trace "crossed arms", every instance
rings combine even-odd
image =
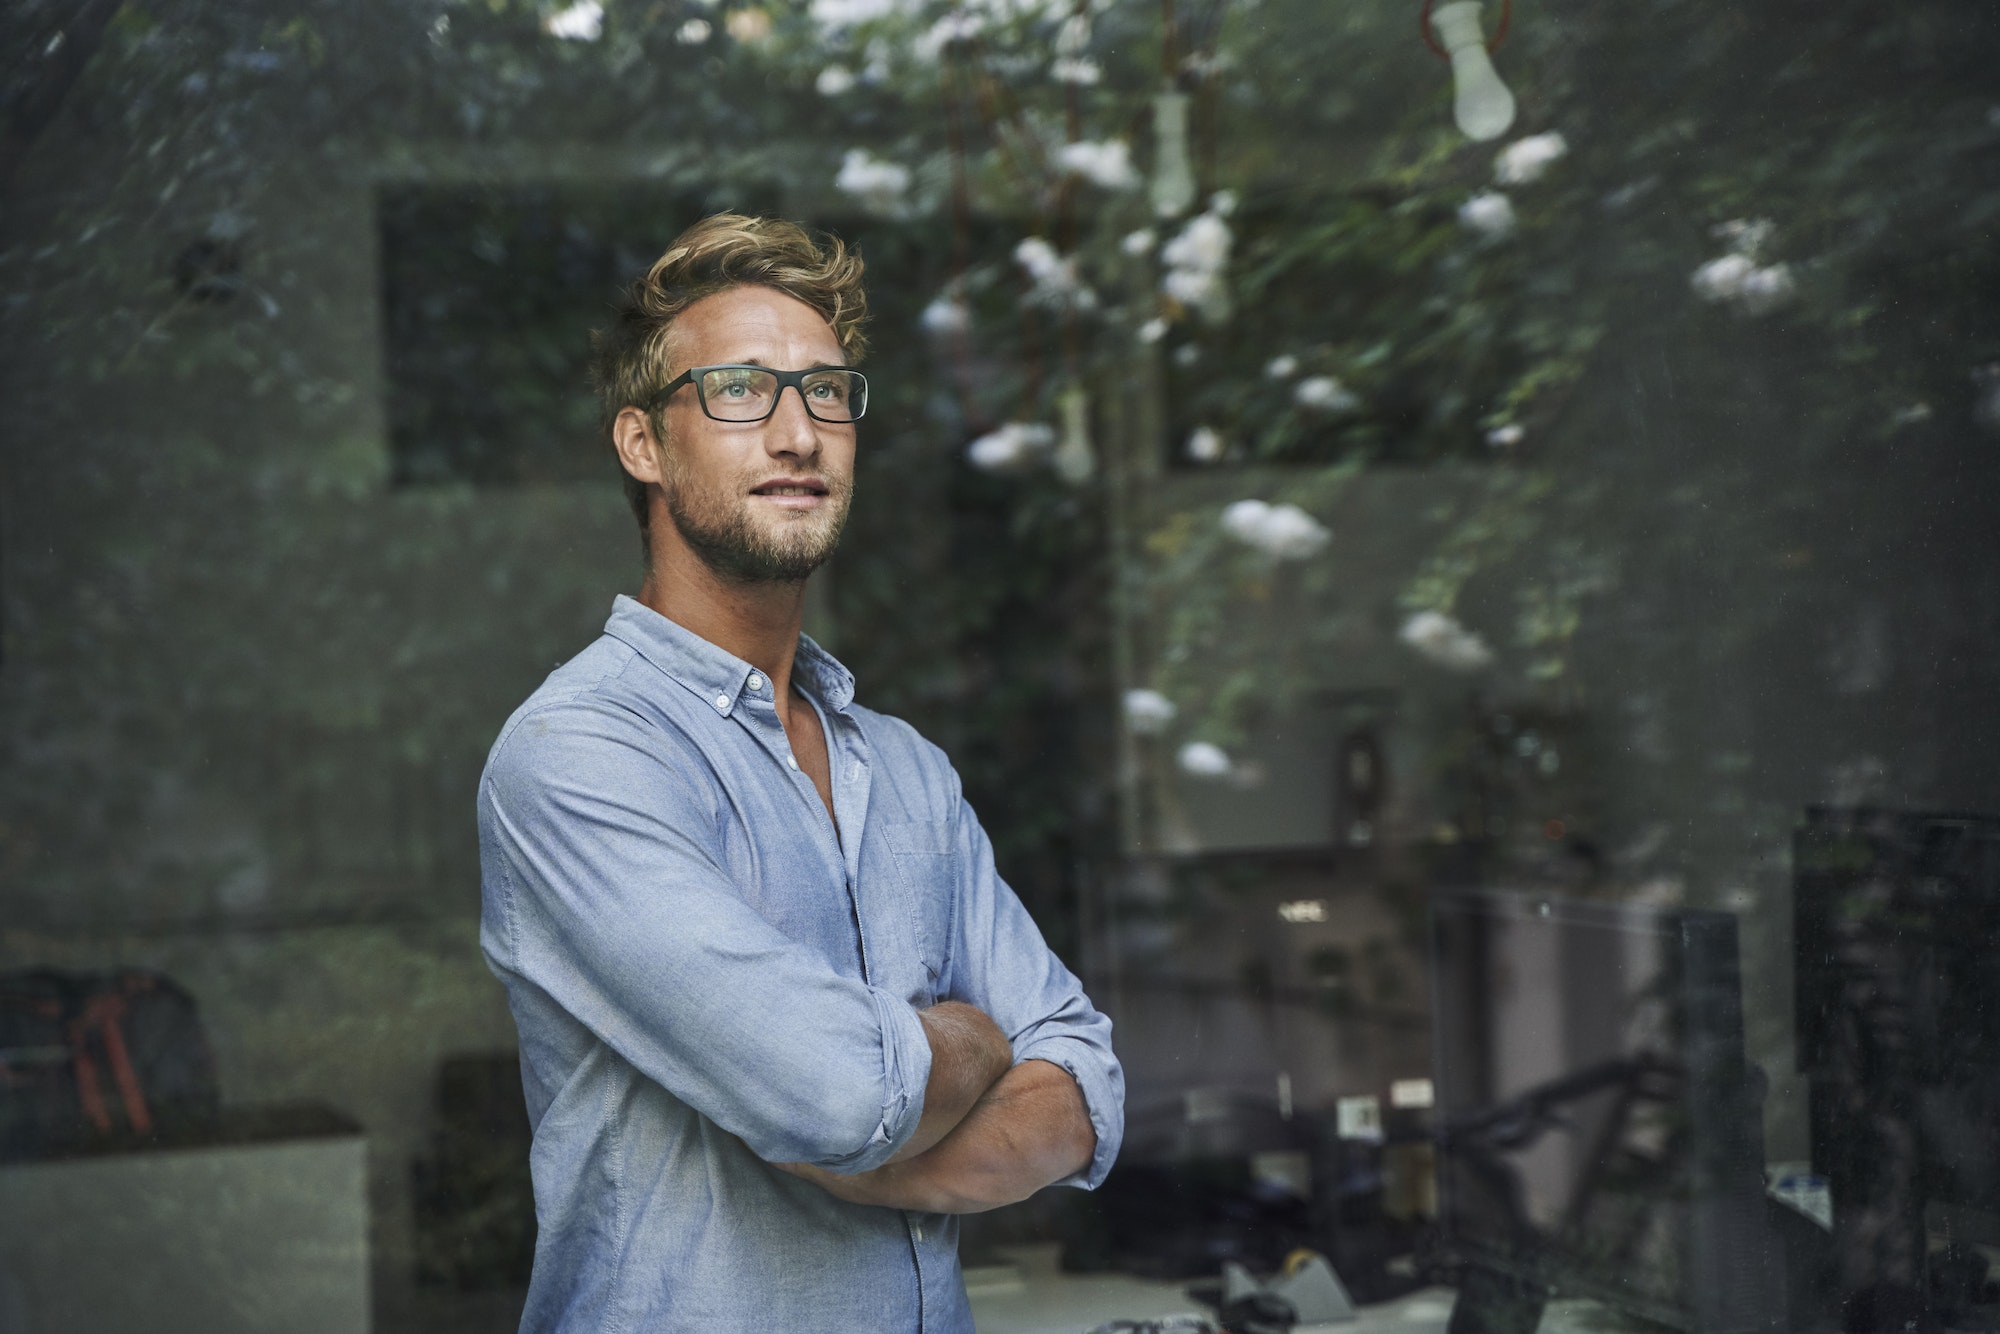
[[[911,852],[924,888],[951,897],[947,939],[933,955],[895,957],[904,935],[894,917],[879,919],[888,987],[835,971],[820,951],[780,930],[746,902],[714,827],[713,803],[652,728],[629,711],[576,702],[539,711],[502,738],[482,784],[483,948],[508,987],[521,1025],[532,1116],[587,1054],[585,1034],[770,1163],[849,1201],[939,1212],[973,1212],[1011,1202],[1087,1168],[1086,1181],[1107,1171],[1122,1128],[1122,1076],[1109,1045],[1110,1029],[994,871],[990,846],[945,768],[947,791]],[[923,1010],[906,999],[928,965],[930,994],[951,999]],[[909,905],[876,899],[878,911],[909,912]]]
[[[1012,1065],[1011,1045],[995,1023],[975,1006],[947,1001],[919,1014],[933,1054],[923,1114],[911,1139],[883,1167],[847,1176],[808,1164],[775,1164],[850,1202],[941,1213],[977,1213],[1024,1199],[1043,1187],[1076,1173],[1092,1160],[1097,1139],[1076,1081],[1058,1065],[1033,1058]]]

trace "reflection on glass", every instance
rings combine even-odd
[[[1764,1329],[1783,1298],[1783,1281],[1765,1247],[1761,1127],[1745,1069],[1734,921],[1720,914],[1651,910],[1525,896],[1469,895],[1443,897],[1434,907],[1434,980],[1443,1240],[1472,1263],[1530,1282],[1581,1291],[1643,1315],[1703,1331]]]

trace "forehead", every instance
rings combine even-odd
[[[750,361],[783,369],[795,369],[814,364],[843,364],[846,359],[832,328],[821,315],[805,302],[770,287],[743,286],[710,295],[691,305],[672,322],[670,359],[681,366]]]

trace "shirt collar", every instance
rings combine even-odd
[[[744,694],[770,701],[773,687],[756,668],[627,595],[618,594],[604,632],[635,649],[652,664],[701,699],[705,706],[726,717]],[[854,699],[854,678],[847,668],[809,637],[801,633],[793,667],[794,680],[814,696],[824,708],[842,713]]]

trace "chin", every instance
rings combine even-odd
[[[844,524],[845,515],[822,510],[817,512],[767,518],[760,534],[766,546],[789,555],[819,550],[823,560],[838,543]]]

